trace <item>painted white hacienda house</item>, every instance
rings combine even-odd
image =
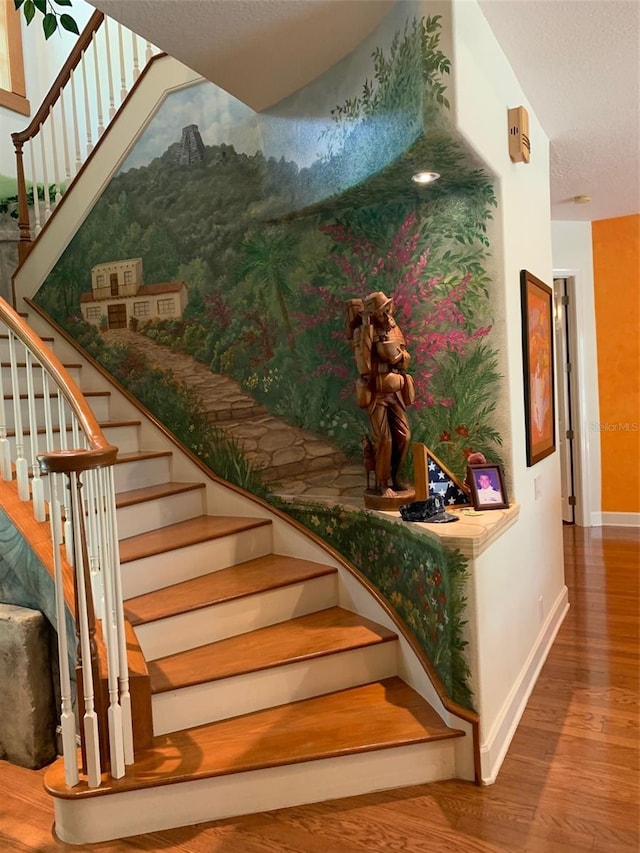
[[[93,325],[99,326],[106,321],[107,328],[112,329],[128,328],[131,324],[143,323],[159,318],[181,318],[188,301],[188,293],[185,281],[177,281],[149,284],[143,284],[143,269],[141,257],[119,261],[114,261],[94,266],[91,273],[92,290],[81,296],[81,310],[83,319]]]

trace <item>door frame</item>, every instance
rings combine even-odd
[[[566,313],[569,332],[569,353],[572,365],[572,395],[574,439],[574,492],[576,499],[574,510],[575,525],[585,527],[601,525],[600,468],[600,444],[598,402],[598,377],[593,307],[580,285],[584,275],[579,269],[553,269],[553,279],[566,279],[569,302]],[[556,376],[556,389],[560,377]]]
[[[576,493],[575,428],[576,420],[574,384],[575,380],[573,373],[574,363],[571,353],[571,344],[573,333],[568,315],[569,281],[566,277],[553,277],[554,319],[554,348],[555,354],[554,365],[557,402],[558,450],[560,455],[562,520],[566,523],[575,524],[577,498]]]

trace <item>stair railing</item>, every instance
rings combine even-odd
[[[18,193],[19,261],[23,263],[34,241],[69,187],[145,66],[158,51],[153,45],[96,10],[77,40],[71,53],[28,127],[23,131],[11,134],[16,154],[16,169]],[[30,199],[33,212],[33,230],[30,218]]]
[[[123,777],[126,764],[133,763],[133,734],[120,569],[113,468],[118,449],[109,444],[70,373],[5,300],[0,298],[0,347],[2,378],[0,385],[0,474],[5,481],[15,480],[19,499],[31,503],[36,521],[50,523],[60,671],[61,731],[66,781],[70,787],[80,782],[77,733],[81,742],[82,767],[90,787],[100,786],[102,772],[108,770],[113,778]],[[74,704],[73,680],[69,664],[70,651],[65,626],[65,609],[68,603],[75,612],[77,639],[77,681],[77,700]],[[106,672],[103,677],[97,646],[98,630],[104,640]],[[73,586],[73,595],[64,595]]]

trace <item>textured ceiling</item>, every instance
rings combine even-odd
[[[640,0],[477,0],[551,142],[551,212],[553,220],[592,220],[640,213]],[[349,52],[363,38],[373,30],[395,0],[134,0],[89,0],[93,4],[259,111],[309,82]],[[576,195],[591,195],[591,203],[579,205],[572,201]]]

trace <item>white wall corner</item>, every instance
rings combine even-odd
[[[569,608],[568,588],[564,585],[548,615],[535,643],[487,737],[480,745],[481,763],[481,780],[483,785],[493,784],[496,779],[538,677]]]

